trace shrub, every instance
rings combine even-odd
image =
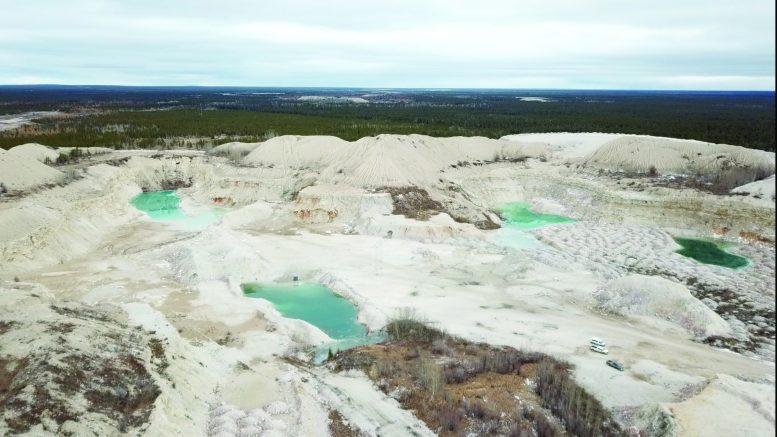
[[[434,360],[428,359],[422,359],[417,370],[417,378],[422,387],[430,393],[430,397],[433,399],[441,393],[444,383],[441,368]]]
[[[413,312],[408,310],[404,310],[399,313],[397,317],[388,323],[386,330],[391,341],[398,341],[407,340],[411,341],[432,342],[438,339],[444,338],[446,335],[442,332],[429,326],[423,321]]]
[[[490,371],[502,374],[512,373],[517,372],[524,363],[536,360],[531,360],[526,354],[514,349],[506,349],[486,354],[482,356],[482,366],[485,371]]]
[[[638,414],[637,421],[639,428],[650,436],[661,437],[673,437],[677,435],[678,429],[673,417],[667,409],[658,404],[652,404],[641,409]]]
[[[466,400],[462,401],[462,406],[468,416],[481,420],[494,419],[499,417],[499,414],[491,407],[482,400],[478,399],[473,400]]]
[[[510,428],[509,437],[534,437],[534,431],[531,425],[527,423],[516,423]]]
[[[439,355],[451,355],[451,351],[446,342],[444,338],[443,338],[432,341],[432,352]]]
[[[64,172],[64,177],[59,185],[66,185],[81,178],[81,175],[78,169],[74,168],[67,168]]]
[[[564,431],[560,425],[547,417],[542,411],[534,413],[532,418],[534,422],[537,435],[537,437],[559,437],[565,435]]]
[[[464,411],[460,408],[454,407],[449,405],[441,409],[438,414],[438,419],[443,429],[449,431],[453,432],[457,432],[459,428],[460,424],[464,417]]]
[[[234,150],[230,150],[232,151],[229,151],[227,159],[232,165],[241,163],[242,159],[249,153],[246,151]]]
[[[584,389],[576,384],[569,374],[569,365],[549,359],[544,359],[538,364],[537,377],[537,392],[546,408],[550,409],[555,415],[562,419],[568,432],[581,437],[600,437],[621,436],[625,434],[612,419],[610,413],[602,406],[600,402]]]
[[[463,365],[459,363],[451,364],[445,366],[443,370],[444,379],[446,383],[451,384],[459,384],[464,382],[468,380],[474,376],[474,372],[468,371]]]
[[[261,139],[263,141],[265,141],[275,137],[279,135],[273,130],[269,130],[262,134]]]
[[[439,331],[428,326],[423,322],[410,319],[399,319],[391,322],[387,325],[387,330],[390,340],[394,341],[407,340],[427,342],[431,342],[439,338],[443,337],[444,334]]]

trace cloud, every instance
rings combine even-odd
[[[484,0],[474,3],[470,1],[294,1],[202,0],[146,1],[74,0],[67,2],[46,0],[8,4],[0,17],[0,63],[0,83],[52,82],[157,85],[355,86],[486,87],[567,87],[731,89],[774,89],[774,2],[743,0],[736,2],[687,0],[678,5],[668,1],[557,0],[553,2]]]

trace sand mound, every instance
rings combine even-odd
[[[33,159],[42,162],[48,161],[53,163],[59,157],[60,152],[50,147],[35,143],[26,143],[12,148],[8,150],[8,153],[21,157]]]
[[[656,317],[677,324],[697,336],[724,335],[730,333],[730,328],[724,320],[701,302],[691,295],[687,288],[680,284],[656,276],[630,275],[614,280],[596,293],[595,299],[599,308],[603,310],[627,316],[631,315]]]
[[[642,173],[656,172],[660,174],[666,173],[692,175],[697,175],[733,184],[735,186],[765,178],[775,172],[775,153],[727,145],[706,143],[695,141],[643,136],[623,136],[615,139],[603,145],[583,159],[584,164],[603,169]]]
[[[461,137],[437,138],[420,135],[380,135],[375,137],[365,137],[353,142],[347,142],[336,137],[318,136],[303,137],[297,136],[284,136],[272,138],[258,146],[244,159],[244,163],[256,166],[314,170],[320,171],[325,180],[341,182],[364,187],[427,185],[436,183],[440,171],[453,166],[466,166],[476,162],[507,160],[524,157],[538,157],[547,155],[547,145],[537,143],[522,143],[496,140],[480,137]]]
[[[767,178],[746,184],[735,188],[731,190],[731,193],[746,193],[752,197],[758,198],[773,202],[775,198],[775,174]]]
[[[744,381],[725,374],[720,374],[697,395],[685,402],[669,405],[682,435],[740,435],[763,436],[775,434],[775,394],[773,385]]]
[[[243,160],[245,164],[260,166],[277,166],[298,168],[307,167],[316,169],[331,164],[334,157],[341,157],[341,149],[349,143],[336,137],[328,136],[279,136],[263,142]]]
[[[68,147],[54,148],[36,143],[26,143],[9,149],[7,153],[13,156],[27,160],[33,160],[47,164],[56,163],[58,158],[62,155],[69,157],[76,148],[74,147]],[[113,149],[102,147],[80,147],[78,149],[82,155],[87,156],[98,155],[113,152]]]
[[[57,183],[63,179],[64,174],[44,164],[34,157],[27,156],[27,152],[36,148],[26,148],[21,151],[13,152],[16,148],[24,146],[18,146],[8,151],[0,150],[0,182],[9,190],[26,190],[47,184],[53,184]]]

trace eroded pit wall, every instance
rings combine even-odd
[[[0,274],[14,275],[47,265],[60,263],[86,252],[97,245],[106,234],[139,214],[128,202],[139,190],[137,185],[130,183],[120,168],[102,164],[88,169],[83,178],[63,187],[57,187],[27,195],[18,199],[0,204]]]
[[[141,215],[130,203],[131,199],[142,191],[174,189],[202,204],[230,207],[241,207],[258,201],[273,202],[289,201],[301,190],[315,182],[314,175],[267,168],[235,167],[227,164],[224,159],[208,157],[196,152],[189,153],[174,151],[151,155],[143,152],[132,152],[114,165],[98,164],[87,168],[81,178],[63,187],[55,187],[31,193],[0,203],[0,274],[15,275],[45,266],[67,261],[94,249],[107,234]]]
[[[228,164],[225,159],[205,156],[201,154],[184,155],[166,152],[151,157],[141,156],[133,156],[126,161],[125,168],[127,177],[145,191],[180,189],[184,190],[185,194],[204,204],[214,204],[230,207],[247,205],[259,201],[276,201],[289,200],[295,192],[307,185],[312,185],[315,179],[308,175],[270,168],[238,167]]]
[[[567,215],[576,219],[635,225],[658,226],[671,232],[684,233],[701,237],[715,237],[732,241],[743,240],[775,240],[775,220],[774,209],[750,202],[738,196],[719,196],[688,189],[655,188],[653,192],[639,192],[614,189],[602,182],[581,177],[572,173],[546,172],[539,174],[531,169],[498,167],[484,174],[473,173],[462,175],[458,182],[461,189],[484,204],[493,206],[512,201],[527,201],[542,209],[545,198],[563,206],[563,211],[538,211]]]
[[[308,224],[348,224],[360,219],[375,216],[391,214],[392,209],[392,201],[389,193],[376,193],[368,192],[362,189],[333,186],[309,186],[299,192],[292,204],[293,213],[297,222]]]
[[[178,162],[139,157],[132,157],[123,165],[97,164],[86,169],[79,179],[65,185],[34,192],[0,204],[0,274],[15,275],[45,266],[64,262],[92,250],[112,231],[141,215],[129,202],[142,188],[157,189],[162,182],[197,174],[197,166],[191,165],[191,159],[179,157]]]

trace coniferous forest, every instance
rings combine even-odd
[[[564,90],[473,90],[269,88],[59,86],[1,86],[0,91],[0,116],[38,111],[61,111],[58,117],[42,116],[26,127],[0,131],[0,147],[9,148],[22,143],[35,142],[53,146],[101,146],[118,148],[207,147],[230,141],[257,142],[276,135],[333,135],[348,140],[385,133],[442,136],[483,136],[495,138],[510,134],[538,132],[604,132],[654,135],[736,145],[771,151],[775,150],[775,92],[586,91]]]

